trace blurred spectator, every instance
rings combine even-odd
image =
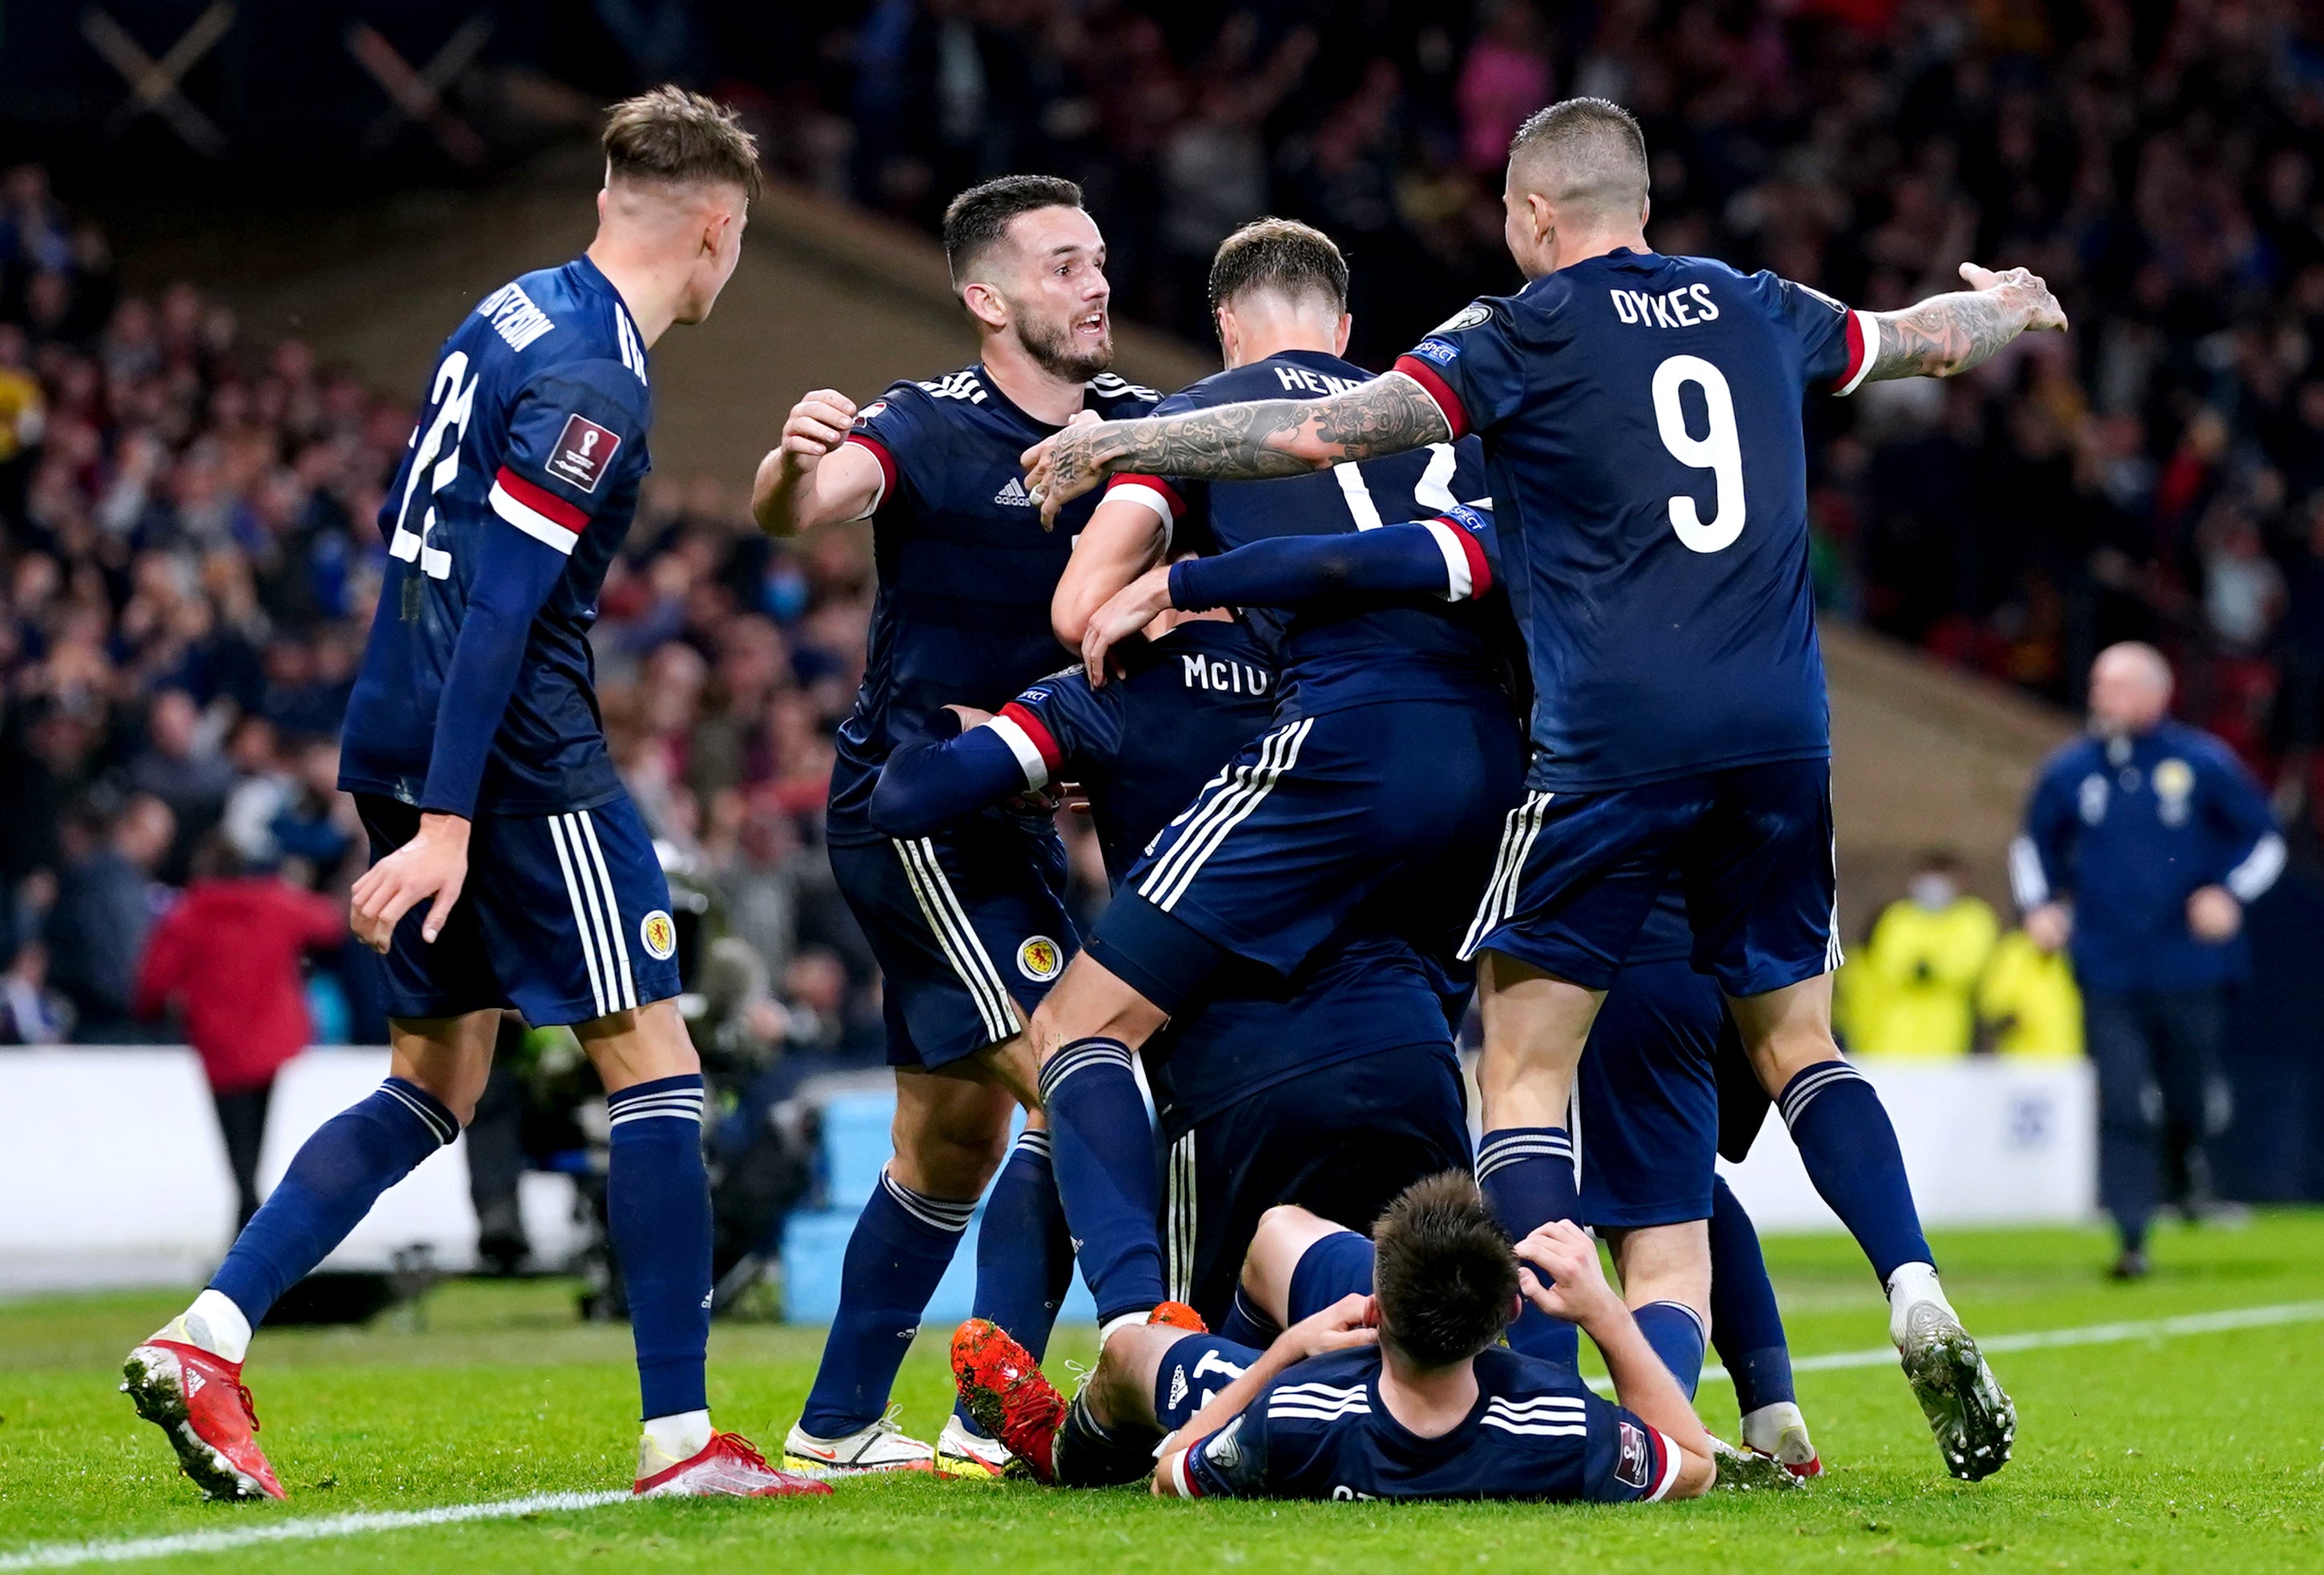
[[[1866,1055],[1924,1059],[1961,1056],[1971,1051],[1975,1032],[1974,994],[1996,946],[1997,924],[1990,905],[1960,890],[1959,858],[1947,849],[1923,853],[1903,898],[1883,908],[1865,945],[1846,963],[1849,1048]]]
[[[2059,952],[2043,950],[2024,929],[2013,929],[2000,938],[1977,986],[1976,1001],[1980,1027],[1992,1034],[1992,1047],[1997,1054],[2030,1059],[2074,1059],[2084,1054],[2082,1004],[2068,960]]]
[[[182,880],[192,849],[222,817],[227,797],[235,787],[235,770],[210,736],[193,698],[183,689],[169,688],[154,695],[146,713],[147,743],[129,762],[126,778],[134,788],[161,800],[173,813],[177,835],[161,868],[163,878]]]
[[[2122,1241],[2115,1275],[2132,1279],[2146,1274],[2145,1233],[2158,1202],[2166,1197],[2195,1215],[2212,1202],[2203,1144],[2224,1130],[2232,1112],[2218,1055],[2227,987],[2248,974],[2248,955],[2239,939],[2246,906],[2265,893],[2283,869],[2285,846],[2255,782],[2220,741],[2168,718],[2174,677],[2153,647],[2123,643],[2100,653],[2089,681],[2090,734],[2054,753],[2035,782],[2010,865],[2027,933],[2037,945],[2054,952],[2070,944],[2099,1095],[2101,1203],[2114,1218]]]
[[[71,1008],[60,994],[47,986],[47,949],[36,941],[20,944],[0,979],[0,1045],[36,1045],[63,1042],[71,1024]]]
[[[97,799],[84,799],[64,821],[64,861],[43,931],[51,981],[73,1006],[77,1019],[73,1036],[78,1042],[101,1044],[138,1041],[131,1008],[137,967],[147,936],[165,901],[166,890],[152,877],[174,839],[174,815],[161,800],[142,793],[127,799],[114,812]]]
[[[213,829],[196,850],[191,886],[154,931],[137,973],[134,1004],[136,1016],[154,1020],[174,1006],[181,1015],[183,1032],[202,1061],[238,1190],[237,1230],[257,1211],[256,1172],[272,1087],[280,1067],[307,1047],[312,1037],[301,965],[305,953],[339,945],[348,935],[345,906],[299,889],[270,873],[248,874],[226,834]]]

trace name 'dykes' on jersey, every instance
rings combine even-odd
[[[863,682],[853,712],[838,731],[826,835],[840,843],[877,842],[866,812],[880,765],[897,744],[917,733],[936,706],[960,703],[991,711],[1066,659],[1050,626],[1049,605],[1079,531],[1097,503],[1093,495],[1067,507],[1053,532],[1042,530],[1038,507],[1024,486],[1020,454],[1061,428],[1027,414],[978,364],[926,382],[900,381],[861,411],[847,439],[877,460],[882,479],[870,511],[878,581]],[[1148,414],[1160,395],[1108,373],[1086,384],[1084,406],[1109,419]]]
[[[443,717],[446,750],[459,732],[493,725],[475,809],[540,814],[603,804],[620,791],[595,707],[588,634],[607,569],[625,538],[650,461],[646,446],[652,406],[643,341],[620,294],[586,256],[558,268],[526,274],[486,296],[444,342],[425,391],[422,410],[378,519],[390,555],[381,603],[348,709],[343,743],[342,786],[465,814],[468,806],[428,803],[445,682],[481,584],[493,576],[554,576],[531,619],[506,711],[499,718]],[[542,546],[564,559],[543,563]]]
[[[1441,596],[1349,592],[1315,602],[1292,615],[1256,614],[1278,631],[1283,687],[1277,715],[1282,721],[1392,699],[1470,698],[1499,688],[1506,666],[1495,639],[1499,610]],[[1328,472],[1278,480],[1228,483],[1123,474],[1108,485],[1107,498],[1141,502],[1159,514],[1171,532],[1172,551],[1221,552],[1276,536],[1351,533],[1443,514],[1486,493],[1480,447],[1474,440],[1332,467]],[[1369,381],[1372,374],[1333,355],[1294,349],[1203,380],[1162,402],[1154,412],[1162,416],[1245,401],[1324,398]]]
[[[1533,281],[1513,297],[1480,299],[1442,325],[1396,364],[1434,398],[1453,431],[1484,438],[1505,585],[1527,647],[1535,682],[1533,787],[1550,791],[1603,791],[1729,767],[1829,754],[1828,707],[1808,571],[1803,393],[1812,386],[1846,394],[1862,382],[1878,352],[1875,319],[1768,272],[1746,276],[1716,261],[1618,250]]]

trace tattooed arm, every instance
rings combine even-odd
[[[1404,452],[1452,438],[1446,419],[1434,400],[1412,378],[1394,372],[1320,401],[1276,400],[1217,406],[1170,417],[1102,422],[1067,428],[1024,453],[1029,489],[1041,498],[1043,528],[1052,528],[1058,510],[1114,472],[1226,480],[1273,479],[1323,469],[1340,463]]]
[[[1972,290],[1932,297],[1909,309],[1875,315],[1879,327],[1879,348],[1866,381],[1917,376],[1952,376],[1982,364],[2024,331],[2067,329],[2063,309],[2041,278],[2019,268],[1996,273],[1966,262],[1959,270]]]

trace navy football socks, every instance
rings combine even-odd
[[[1574,1220],[1579,1212],[1572,1142],[1565,1128],[1504,1128],[1486,1134],[1478,1150],[1476,1175],[1485,1201],[1513,1241],[1518,1241],[1553,1219]],[[1579,1334],[1575,1325],[1544,1314],[1528,1303],[1508,1331],[1508,1345],[1517,1352],[1572,1368],[1578,1366]]]
[[[1920,1223],[1894,1128],[1874,1088],[1845,1060],[1818,1063],[1794,1076],[1778,1096],[1781,1111],[1812,1184],[1860,1244],[1885,1290],[1897,1267],[1908,1263],[1934,1263]]]
[[[1152,1308],[1167,1298],[1157,1221],[1162,1188],[1150,1122],[1134,1075],[1130,1050],[1118,1040],[1093,1036],[1067,1044],[1041,1066],[1040,1091],[1049,1124],[1055,1177],[1074,1238],[1080,1242],[1080,1267],[1095,1301],[1101,1324]]]
[[[839,1304],[799,1426],[807,1433],[825,1440],[844,1437],[869,1424],[884,1414],[901,1359],[975,1210],[975,1202],[939,1200],[902,1186],[885,1170],[853,1228],[843,1261]]]
[[[1733,1381],[1740,1413],[1746,1416],[1771,1404],[1797,1401],[1786,1336],[1753,1222],[1722,1178],[1715,1178],[1709,1236],[1712,1271],[1711,1296],[1712,1342]]]
[[[701,1142],[705,1084],[699,1073],[651,1080],[608,1095],[610,1151],[607,1184],[608,1230],[625,1287],[641,1385],[642,1417],[648,1420],[707,1409],[705,1373],[712,1285],[712,1206]]]
[[[1705,1348],[1705,1332],[1700,1316],[1693,1309],[1677,1302],[1657,1301],[1633,1310],[1633,1317],[1646,1340],[1690,1400],[1693,1399],[1700,1384]]]
[[[456,1140],[460,1126],[448,1109],[416,1083],[392,1076],[373,1093],[325,1123],[301,1146],[280,1184],[244,1229],[209,1285],[234,1302],[254,1329],[289,1287],[305,1276],[358,1225],[378,1197],[438,1149]]]
[[[1023,1131],[991,1188],[979,1230],[973,1315],[991,1322],[1013,1337],[1038,1363],[1044,1356],[1058,1312],[1073,1281],[1074,1249],[1054,1181],[1048,1134],[1042,1129]],[[956,1401],[954,1414],[969,1432],[982,1432],[962,1404]]]
[[[1238,1284],[1229,1312],[1217,1332],[1226,1340],[1263,1350],[1282,1332],[1281,1326],[1253,1303],[1241,1286]]]

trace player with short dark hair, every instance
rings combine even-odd
[[[1117,1485],[1151,1475],[1160,1497],[1648,1501],[1699,1496],[1717,1479],[1712,1441],[1600,1272],[1594,1245],[1571,1222],[1553,1221],[1513,1249],[1471,1179],[1454,1172],[1419,1181],[1398,1197],[1367,1239],[1292,1207],[1270,1211],[1245,1261],[1245,1291],[1286,1326],[1264,1351],[1220,1338],[1148,1327],[1125,1330],[1107,1344],[1089,1381],[1069,1403],[1002,1331],[973,1319],[955,1331],[951,1354],[960,1392],[1041,1479],[1074,1488]],[[1521,1299],[1589,1331],[1615,1381],[1616,1402],[1593,1395],[1572,1368],[1523,1356],[1498,1343]]]
[[[340,786],[355,794],[374,861],[353,889],[355,933],[384,955],[392,1073],[379,1090],[311,1136],[193,1305],[130,1355],[124,1388],[170,1438],[186,1471],[214,1498],[283,1495],[261,1451],[240,1369],[253,1327],[358,1223],[383,1191],[459,1135],[483,1092],[503,1009],[539,1025],[570,1025],[604,1081],[610,1117],[609,1230],[627,1285],[645,1418],[634,1490],[641,1495],[772,1496],[828,1489],[772,1469],[745,1440],[711,1429],[705,1388],[713,1220],[700,1141],[704,1081],[675,1000],[680,981],[669,892],[646,825],[619,781],[597,719],[588,637],[603,581],[629,530],[643,475],[651,410],[648,352],[672,325],[703,321],[734,269],[758,173],[755,146],[731,110],[667,87],[615,106],[606,124],[599,232],[584,257],[519,278],[487,295],[443,345],[407,452],[380,513],[390,563],[345,725]]]
[[[1480,959],[1487,1128],[1480,1167],[1504,1148],[1517,1157],[1494,1175],[1495,1203],[1516,1230],[1575,1210],[1563,1122],[1574,1072],[1600,1000],[1664,885],[1683,882],[1698,964],[1719,979],[1761,1080],[1780,1100],[1812,1178],[1864,1247],[1891,1301],[1891,1333],[1951,1471],[1974,1479],[2006,1461],[2015,1413],[1941,1293],[1886,1111],[1838,1052],[1830,1029],[1831,971],[1838,963],[1827,710],[1806,564],[1805,469],[1799,397],[1812,384],[1847,393],[1869,378],[1954,374],[1981,364],[2026,329],[2063,329],[2064,314],[2037,277],[1962,266],[1970,289],[1876,317],[1766,273],[1746,276],[1711,260],[1658,256],[1645,241],[1649,170],[1635,120],[1605,100],[1572,99],[1531,116],[1514,136],[1504,195],[1508,247],[1530,282],[1517,296],[1480,299],[1438,327],[1386,376],[1320,400],[1282,399],[1064,434],[1027,456],[1046,508],[1079,497],[1110,472],[1211,477],[1213,484],[1310,473],[1483,433],[1509,588],[1536,677],[1530,794],[1506,824],[1501,865],[1463,948]]]
[[[935,1446],[905,1436],[883,1414],[908,1340],[1007,1148],[1013,1090],[1030,1079],[995,1077],[1020,1044],[1023,1025],[1078,944],[1067,909],[1065,854],[1046,808],[1005,803],[928,836],[889,837],[873,824],[869,808],[882,763],[949,702],[993,711],[1062,661],[1047,608],[1087,507],[1045,533],[1013,456],[1083,412],[1135,418],[1158,396],[1113,375],[1104,243],[1070,180],[1010,175],[969,189],[949,205],[944,232],[952,276],[981,343],[980,362],[923,382],[899,381],[862,409],[834,390],[813,391],[798,402],[757,473],[752,502],[760,524],[778,534],[869,519],[878,579],[862,689],[838,734],[825,836],[835,877],[879,962],[898,1101],[895,1154],[850,1239],[836,1318],[802,1417],[786,1444],[786,1460],[828,1470],[923,1469],[989,1475],[1002,1456],[954,1418]],[[1047,1320],[1038,1246],[1047,1226],[1037,1138],[1010,1159],[980,1231],[978,1311],[1012,1328]]]
[[[1356,594],[1265,620],[1277,644],[1281,677],[1272,722],[1156,837],[1031,1027],[1058,1183],[1104,1331],[1130,1326],[1165,1299],[1164,1245],[1153,1231],[1157,1184],[1143,1158],[1145,1114],[1131,1061],[1163,1022],[1212,994],[1219,975],[1252,967],[1290,978],[1351,926],[1401,933],[1466,990],[1466,968],[1451,958],[1468,909],[1487,879],[1497,821],[1518,790],[1520,739],[1494,614],[1478,604],[1494,587],[1478,547],[1462,530],[1443,535],[1464,577],[1453,596]],[[1079,642],[1084,613],[1177,546],[1224,550],[1274,537],[1349,537],[1383,523],[1439,514],[1483,487],[1478,447],[1449,444],[1279,487],[1190,483],[1165,472],[1120,478],[1093,518],[1059,589],[1053,618],[1060,636]],[[1157,408],[1192,410],[1271,391],[1319,400],[1371,375],[1341,357],[1348,335],[1343,265],[1329,238],[1306,226],[1272,218],[1246,226],[1219,249],[1216,319],[1227,367]]]

